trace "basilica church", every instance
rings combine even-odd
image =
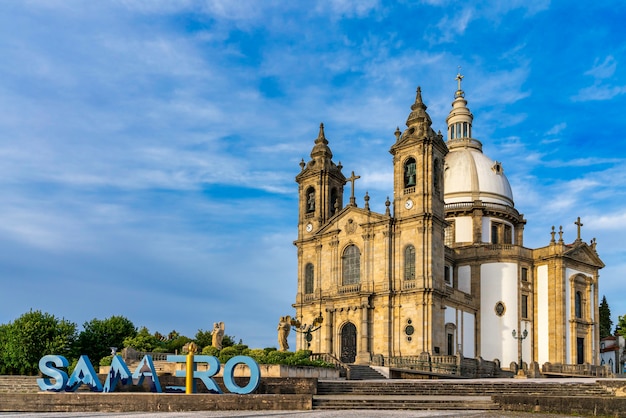
[[[311,333],[298,333],[296,348],[331,354],[345,363],[368,364],[374,356],[407,357],[428,353],[432,355],[454,355],[500,361],[503,368],[523,357],[525,363],[599,364],[598,271],[604,266],[596,251],[595,239],[587,243],[581,238],[581,219],[561,220],[577,224],[577,238],[567,242],[561,228],[546,231],[546,246],[536,249],[524,247],[524,216],[517,211],[503,164],[486,156],[472,131],[473,118],[459,76],[444,135],[434,130],[419,87],[403,131],[397,128],[389,150],[393,167],[393,199],[387,199],[384,214],[371,211],[368,194],[358,205],[353,191],[359,167],[343,172],[344,167],[335,161],[321,124],[308,161],[302,160],[296,180],[299,186],[299,208],[297,246],[298,283],[295,304],[296,318],[304,324],[316,320]]]

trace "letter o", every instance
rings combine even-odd
[[[223,373],[223,382],[229,392],[237,394],[249,394],[256,390],[260,382],[260,369],[255,360],[247,356],[235,356],[225,363]],[[234,380],[234,369],[237,364],[243,364],[247,365],[250,371],[250,379],[247,385],[243,387],[238,386]]]

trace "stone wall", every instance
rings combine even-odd
[[[180,394],[126,393],[104,393],[78,392],[76,393],[0,394],[0,412],[77,412],[168,412],[191,411],[264,410],[312,410],[312,395],[245,395],[225,394],[221,395],[201,394],[188,395]]]

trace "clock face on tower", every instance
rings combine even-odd
[[[313,228],[313,225],[310,223],[309,222],[306,226],[306,230],[307,232],[311,232]]]
[[[405,208],[407,209],[411,209],[413,206],[413,201],[410,199],[408,199],[405,203]]]

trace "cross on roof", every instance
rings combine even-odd
[[[356,206],[355,200],[354,189],[354,184],[357,179],[360,179],[360,176],[355,176],[355,174],[353,170],[350,177],[346,179],[349,182],[351,182],[351,190],[350,205]]]
[[[580,241],[581,239],[581,227],[583,226],[583,222],[582,224],[581,221],[580,217],[578,217],[576,222],[573,223],[576,225],[577,225],[577,241]]]

